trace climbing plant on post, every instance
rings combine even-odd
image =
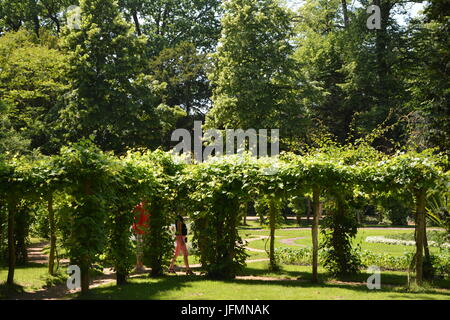
[[[444,158],[439,155],[433,154],[433,150],[425,150],[421,152],[410,151],[406,153],[396,155],[379,164],[375,174],[375,179],[379,182],[379,186],[393,190],[398,189],[406,189],[410,191],[414,198],[415,202],[415,213],[416,223],[415,232],[416,250],[414,258],[416,284],[420,286],[423,284],[423,271],[424,263],[429,265],[429,261],[424,261],[424,250],[426,246],[426,195],[429,190],[443,190],[448,182],[442,166]]]
[[[98,255],[103,251],[106,238],[106,232],[105,223],[107,214],[106,207],[110,193],[107,183],[112,172],[110,156],[102,152],[89,141],[82,141],[67,147],[63,147],[55,162],[58,168],[63,171],[63,175],[66,182],[65,191],[71,198],[72,204],[63,222],[67,227],[70,233],[65,238],[64,244],[68,251],[71,263],[79,266],[81,271],[81,293],[86,294],[89,288],[89,272],[92,264],[98,259]]]
[[[416,259],[415,263],[416,271],[416,277],[417,285],[422,285],[423,279],[423,258],[425,242],[426,223],[425,218],[426,192],[427,191],[422,190],[418,190],[415,192],[416,210],[416,231],[415,235],[416,239]]]
[[[317,187],[313,187],[313,210],[312,233],[312,242],[313,246],[312,265],[312,282],[318,282],[318,257],[319,243],[318,239],[319,227],[320,203],[320,188],[316,186]]]
[[[178,191],[177,176],[181,171],[185,164],[174,157],[170,154],[159,150],[152,152],[146,152],[141,155],[141,161],[146,163],[147,174],[153,174],[151,186],[146,192],[145,197],[148,201],[149,212],[150,216],[149,223],[149,230],[144,236],[144,241],[145,245],[144,252],[144,261],[151,269],[151,276],[158,276],[162,275],[164,271],[164,267],[168,266],[173,253],[173,238],[170,230],[170,226],[174,221],[176,216],[175,209],[176,195]]]
[[[63,187],[63,183],[60,176],[62,172],[54,162],[52,157],[42,157],[34,162],[29,177],[33,186],[34,192],[46,202],[48,216],[50,243],[50,247],[48,263],[48,271],[50,275],[55,275],[55,267],[56,244],[57,240],[56,231],[56,220],[54,206],[54,194],[56,190]]]
[[[107,222],[107,238],[105,254],[106,262],[110,264],[116,272],[116,285],[124,285],[133,266],[133,252],[132,248],[130,227],[133,222],[133,207],[142,200],[143,194],[152,184],[147,178],[148,174],[139,163],[133,159],[132,153],[128,153],[127,156],[119,158],[114,162],[110,185],[113,191],[111,195],[111,200],[108,207]]]
[[[13,157],[7,161],[9,162],[3,164],[0,173],[1,177],[0,177],[3,187],[3,194],[6,198],[8,217],[7,216],[8,226],[8,266],[7,285],[11,287],[14,283],[14,279],[16,263],[15,230],[15,219],[18,209],[18,204],[22,198],[24,198],[30,191],[29,181],[25,178],[29,175],[30,166],[28,160],[24,157]]]
[[[257,195],[263,199],[262,201],[266,203],[268,207],[270,236],[269,237],[270,244],[269,247],[269,268],[271,271],[275,271],[279,269],[275,257],[275,233],[277,222],[280,217],[281,209],[283,201],[287,199],[287,195],[299,190],[299,171],[291,167],[288,162],[278,161],[278,158],[260,158],[258,162],[259,169],[255,184],[255,188],[257,189]]]
[[[251,181],[255,180],[257,167],[250,159],[249,155],[234,155],[225,157],[210,158],[207,162],[191,166],[186,172],[183,183],[189,198],[191,214],[194,224],[194,241],[197,246],[202,266],[206,271],[209,278],[234,278],[238,272],[242,270],[247,256],[245,252],[244,242],[241,238],[237,229],[240,221],[239,206],[250,199],[252,186]]]

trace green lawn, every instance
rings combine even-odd
[[[414,233],[413,229],[396,230],[380,228],[379,230],[360,228],[354,242],[355,244],[359,244],[363,250],[369,250],[378,253],[388,253],[394,255],[402,255],[403,253],[408,251],[412,252],[415,250],[415,246],[394,245],[375,243],[371,243],[365,242],[366,237],[371,236],[385,236],[393,234],[399,234]],[[299,230],[276,230],[275,237],[276,235],[275,247],[285,247],[298,248],[306,246],[312,246],[311,232],[310,228],[303,228]],[[250,230],[246,229],[244,230],[240,230],[240,235],[246,239],[262,235],[269,236],[269,230]],[[252,248],[265,250],[265,246],[266,240],[258,240],[249,242],[248,246]],[[281,242],[282,239],[296,238],[299,237],[303,237],[303,239],[294,240],[294,245],[289,245]],[[439,249],[432,247],[430,249],[431,253],[436,253]],[[321,235],[319,234],[319,240]]]
[[[115,287],[113,283],[92,289],[89,298],[98,299],[240,299],[356,299],[450,299],[450,280],[441,280],[434,283],[432,287],[413,292],[405,289],[407,278],[405,272],[382,271],[382,290],[378,291],[368,290],[366,286],[367,275],[363,273],[341,281],[337,281],[327,276],[324,268],[319,268],[320,283],[315,285],[310,282],[311,274],[311,266],[282,265],[282,270],[276,273],[267,273],[267,262],[254,262],[248,264],[241,276],[276,278],[280,280],[265,281],[261,278],[253,279],[238,279],[231,281],[212,281],[200,276],[191,277],[183,276],[169,276],[156,279],[149,278],[145,275],[131,279],[130,284],[121,288]],[[56,283],[57,279],[50,279],[47,275],[47,266],[38,264],[28,264],[16,268],[15,281],[27,292],[42,288],[51,281]],[[412,233],[412,229],[397,230],[381,229],[360,229],[355,241],[361,245],[362,249],[399,255],[406,251],[413,251],[415,247],[409,246],[367,243],[363,240],[368,236],[373,236]],[[309,228],[303,228],[299,230],[276,230],[276,247],[286,246],[290,247],[311,246],[311,232]],[[269,236],[269,230],[253,230],[240,228],[239,232],[244,239],[254,238],[263,235]],[[264,250],[265,244],[263,240],[256,240],[248,243],[251,248]],[[267,253],[247,251],[250,259],[256,259],[267,258]],[[6,266],[0,266],[0,283],[5,282],[7,275],[7,270]],[[279,240],[297,237],[304,237],[294,241],[294,245],[287,245]],[[198,264],[198,257],[190,256],[190,265]],[[177,261],[178,266],[184,267],[183,261],[180,256]],[[0,286],[0,299],[3,292]]]
[[[199,299],[206,300],[259,300],[263,299],[274,300],[321,299],[375,300],[380,299],[431,299],[450,300],[450,290],[433,288],[423,289],[417,292],[408,292],[404,287],[406,280],[405,274],[400,272],[383,273],[381,277],[382,285],[381,290],[368,290],[365,283],[368,274],[361,274],[345,281],[337,281],[323,276],[319,284],[313,284],[309,281],[310,277],[310,267],[294,266],[285,266],[281,272],[275,274],[266,272],[267,265],[263,263],[251,263],[245,270],[244,275],[249,275],[261,277],[275,277],[281,279],[268,281],[261,279],[239,279],[227,281],[219,281],[207,280],[199,276],[168,276],[154,279],[143,276],[132,279],[128,285],[121,287],[116,287],[113,283],[92,289],[87,299],[151,299],[174,300],[180,299],[193,300]],[[448,282],[438,284],[442,286],[450,286]]]
[[[15,272],[15,282],[23,287],[28,290],[33,290],[42,288],[46,284],[46,280],[48,269],[46,265],[31,263],[21,266],[17,266]],[[6,280],[8,272],[8,268],[4,266],[0,266],[0,283]]]

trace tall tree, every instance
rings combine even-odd
[[[170,106],[180,106],[186,113],[187,119],[183,119],[189,123],[189,127],[193,127],[193,119],[204,119],[204,115],[209,108],[211,91],[210,85],[207,76],[207,72],[209,65],[209,61],[206,54],[198,52],[193,44],[188,42],[183,42],[175,47],[163,49],[159,55],[150,62],[150,72],[156,80],[166,83],[166,87],[162,94],[164,102]]]
[[[305,115],[299,96],[304,87],[295,73],[296,65],[292,58],[293,48],[290,42],[292,34],[291,21],[291,15],[275,0],[232,0],[224,3],[225,14],[222,20],[223,29],[220,44],[213,58],[215,65],[209,77],[214,85],[213,98],[213,106],[207,117],[207,126],[221,128],[274,128],[279,128],[282,136],[300,137],[304,133]]]
[[[450,63],[449,52],[450,40],[448,36],[450,29],[450,1],[431,1],[425,9],[425,17],[414,20],[411,24],[408,36],[411,42],[411,48],[410,66],[408,75],[409,89],[412,94],[409,104],[414,112],[412,119],[412,132],[411,139],[419,148],[434,147],[439,147],[440,151],[448,153],[450,149],[450,93],[449,89],[450,77],[449,67]]]
[[[155,95],[155,91],[159,89],[159,85],[151,78],[143,73],[147,64],[144,53],[145,39],[136,36],[132,27],[123,19],[115,0],[81,0],[80,4],[81,10],[81,25],[79,30],[65,30],[64,45],[70,56],[69,78],[72,91],[67,99],[67,106],[61,110],[61,128],[65,133],[65,137],[76,140],[83,137],[93,136],[96,143],[104,149],[121,152],[128,148],[141,146],[154,147],[160,144],[161,133],[171,128],[176,118],[177,109],[165,107]]]
[[[217,0],[120,0],[119,4],[121,9],[127,18],[134,23],[137,34],[144,34],[149,37],[153,54],[156,54],[164,48],[169,47],[174,47],[183,42],[190,42],[194,44],[196,48],[201,48],[205,51],[212,51],[214,48],[220,35],[220,5],[221,1]]]
[[[310,111],[316,122],[334,135],[339,142],[343,143],[361,136],[367,135],[379,126],[390,127],[409,111],[404,107],[407,96],[405,89],[404,63],[405,53],[409,51],[402,36],[402,31],[396,20],[392,18],[395,1],[383,1],[381,30],[370,30],[365,26],[369,15],[366,10],[370,3],[366,1],[361,1],[362,7],[348,8],[341,14],[340,7],[346,6],[345,1],[341,2],[334,0],[308,0],[299,10],[299,18],[296,26],[297,34],[297,43],[296,58],[302,66],[302,72],[308,75],[309,82],[318,86],[322,94],[310,107]],[[402,141],[405,128],[401,126],[392,126],[392,130],[385,133],[386,137],[373,142],[387,152],[395,147],[390,140]]]
[[[7,118],[3,123],[6,128],[20,133],[21,137],[31,142],[31,148],[41,148],[45,153],[56,151],[54,144],[54,133],[52,129],[57,114],[56,110],[61,97],[68,89],[65,74],[67,58],[64,54],[53,47],[54,38],[43,33],[40,39],[30,31],[22,30],[18,32],[9,32],[0,38],[0,99],[6,107],[2,110]],[[4,140],[5,143],[14,143],[18,142]]]

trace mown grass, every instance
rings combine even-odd
[[[23,292],[31,292],[37,290],[63,282],[67,277],[61,268],[55,276],[50,276],[48,273],[48,268],[46,264],[26,263],[28,264],[16,266],[14,278],[15,287],[11,288],[6,286],[6,281],[8,272],[8,268],[5,266],[0,266],[0,299],[6,298],[8,291]]]
[[[319,270],[322,275],[318,284],[311,283],[310,267],[296,266],[284,266],[280,272],[274,273],[268,272],[266,263],[250,263],[242,274],[254,278],[248,278],[222,281],[206,279],[200,276],[167,276],[159,278],[150,278],[146,276],[131,279],[129,284],[122,287],[116,287],[113,283],[92,289],[89,295],[82,298],[93,299],[124,299],[199,300],[281,300],[318,299],[372,300],[423,299],[450,300],[450,290],[442,289],[430,286],[419,290],[407,290],[404,285],[406,281],[406,274],[399,272],[387,272],[382,274],[382,290],[369,290],[366,285],[367,274],[362,274],[343,280],[337,280],[323,275],[323,269]],[[266,280],[262,277],[278,278],[278,280]],[[76,298],[77,294],[71,297]]]
[[[394,234],[399,235],[413,233],[414,231],[410,229],[401,230],[383,229],[385,228],[373,229],[360,228],[354,241],[354,245],[359,244],[363,250],[369,250],[378,253],[387,253],[398,256],[403,255],[404,252],[415,252],[415,246],[395,245],[376,243],[371,243],[365,242],[366,237],[371,236],[386,236]],[[312,246],[311,232],[310,228],[303,228],[299,230],[276,230],[275,236],[276,234],[275,248],[282,247],[292,247],[290,248],[308,247]],[[269,230],[247,230],[241,229],[240,232],[241,237],[245,238],[249,238],[263,235],[268,236],[269,234]],[[264,250],[266,247],[266,240],[256,240],[248,243],[249,248]],[[293,245],[290,245],[280,242],[284,239],[295,238],[302,237],[302,239],[295,240]],[[431,247],[429,252],[434,253],[439,253],[439,248]],[[322,235],[319,233],[319,242]]]
[[[91,293],[87,298],[92,299],[221,299],[229,300],[264,299],[274,300],[279,299],[445,299],[450,300],[450,280],[440,280],[419,289],[406,289],[407,276],[405,272],[382,271],[382,289],[378,291],[368,290],[365,283],[369,275],[364,273],[347,278],[338,280],[328,276],[323,268],[319,268],[320,281],[317,285],[310,282],[311,274],[311,266],[282,265],[282,269],[277,273],[269,272],[267,262],[248,263],[241,276],[266,277],[278,280],[265,281],[261,279],[238,279],[230,281],[213,281],[201,276],[170,276],[153,279],[144,275],[131,279],[129,284],[123,287],[116,287],[113,283],[93,289]],[[16,267],[15,281],[18,285],[15,290],[33,291],[64,280],[65,274],[55,278],[47,276],[47,264],[29,264]],[[380,244],[365,243],[364,239],[368,236],[412,233],[411,229],[400,230],[382,229],[360,229],[355,241],[361,244],[362,249],[399,255],[408,250],[414,250],[414,247]],[[304,228],[299,230],[277,230],[276,247],[286,246],[290,247],[311,246],[311,232],[309,228]],[[246,239],[263,235],[269,235],[268,229],[261,230],[239,229],[241,236]],[[267,258],[267,253],[247,251],[250,260],[255,259]],[[256,240],[248,243],[249,247],[265,250],[264,240]],[[6,281],[7,273],[7,266],[0,266],[0,283]],[[279,240],[296,237],[305,237],[295,241],[295,245],[284,244]],[[197,256],[191,255],[189,261],[191,265],[199,263]],[[0,299],[5,297],[4,285],[0,285]],[[180,267],[184,267],[183,258],[179,257],[176,262]],[[78,297],[73,295],[68,298]]]

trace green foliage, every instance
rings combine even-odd
[[[429,241],[433,241],[439,244],[443,243],[447,240],[446,237],[447,234],[446,231],[434,230],[429,230],[431,231],[427,231],[427,240]],[[387,235],[384,237],[391,239],[397,239],[402,240],[413,241],[415,240],[414,233],[404,233],[400,234],[397,234]]]
[[[163,48],[174,47],[183,42],[189,42],[195,45],[195,47],[204,52],[209,52],[214,49],[220,34],[220,28],[219,15],[221,11],[219,0],[123,0],[119,0],[119,6],[124,13],[126,18],[134,23],[137,34],[144,34],[150,39],[152,39],[152,46],[148,49],[154,54],[158,54]]]
[[[247,256],[245,252],[244,244],[237,230],[240,220],[239,204],[249,200],[250,183],[255,167],[250,157],[228,156],[221,158],[212,158],[211,162],[202,163],[195,166],[187,173],[184,183],[187,189],[187,196],[191,203],[191,217],[193,224],[194,243],[200,256],[200,260],[209,277],[216,278],[232,278],[243,268]]]
[[[293,49],[289,41],[292,34],[291,21],[291,15],[275,0],[232,0],[224,3],[225,13],[222,19],[222,36],[217,51],[213,56],[214,62],[214,67],[209,77],[214,87],[212,98],[214,105],[207,117],[206,125],[213,128],[279,128],[282,136],[299,137],[304,133],[305,116],[301,99],[297,94],[298,87],[294,73],[296,66],[291,56]]]
[[[121,16],[116,2],[112,0],[81,0],[80,5],[82,12],[80,30],[65,30],[62,44],[70,56],[68,78],[70,82],[70,93],[67,97],[66,105],[60,112],[60,128],[66,139],[73,140],[93,136],[96,143],[103,149],[124,153],[128,148],[156,146],[161,143],[161,133],[171,129],[177,119],[178,109],[164,107],[156,94],[163,86],[144,73],[146,64],[145,48],[146,40],[142,37],[136,37],[131,26]]]
[[[358,256],[358,248],[352,247],[352,241],[356,235],[358,225],[356,217],[352,215],[344,199],[338,198],[336,201],[334,211],[323,219],[321,224],[323,237],[323,241],[321,245],[325,253],[323,262],[326,269],[332,274],[338,276],[357,273],[360,268],[361,263]]]
[[[173,48],[164,48],[150,63],[150,71],[156,80],[166,85],[162,93],[163,97],[163,102],[170,106],[180,106],[186,113],[189,118],[194,115],[203,114],[209,107],[210,88],[206,74],[208,66],[208,62],[206,54],[197,52],[195,47],[192,43],[184,42]],[[189,123],[189,128],[193,128],[193,123]]]
[[[173,236],[170,230],[170,226],[174,221],[178,210],[183,209],[183,204],[177,205],[176,200],[178,184],[176,176],[183,169],[184,164],[169,154],[158,150],[154,152],[145,152],[141,154],[134,154],[133,159],[143,164],[150,169],[150,174],[154,175],[154,182],[152,190],[144,194],[143,199],[149,200],[149,212],[150,216],[149,225],[149,230],[144,236],[144,262],[152,268],[151,275],[156,276],[163,274],[164,268],[168,266],[173,253]]]
[[[66,185],[65,191],[70,197],[70,203],[62,219],[68,231],[64,236],[64,246],[67,248],[71,263],[79,265],[83,275],[87,273],[92,263],[98,260],[98,256],[104,249],[106,238],[106,224],[108,197],[110,191],[108,186],[109,178],[115,171],[109,155],[104,153],[87,141],[61,148],[61,154],[55,159],[55,166],[61,170],[64,181],[72,182]]]
[[[412,199],[410,194],[407,193],[403,194],[388,194],[380,196],[377,200],[379,204],[378,210],[380,210],[382,215],[386,216],[391,224],[400,226],[403,225],[407,225],[408,218],[413,216],[412,203]]]
[[[410,71],[411,76],[408,83],[412,96],[409,104],[414,112],[414,117],[411,124],[413,132],[411,139],[419,148],[436,147],[448,154],[450,138],[449,134],[450,130],[449,125],[450,121],[448,112],[449,96],[448,83],[450,82],[449,73],[445,71],[450,62],[448,54],[449,41],[448,34],[450,27],[448,9],[448,3],[444,1],[432,1],[427,3],[424,18],[413,20],[408,29],[409,36],[411,40],[411,47],[412,61]]]
[[[62,53],[51,46],[51,40],[38,39],[32,34],[25,30],[17,32],[12,32],[0,37],[0,67],[2,71],[0,75],[0,97],[2,106],[0,106],[0,125],[4,130],[0,135],[0,148],[6,151],[22,151],[28,140],[31,148],[43,148],[45,152],[54,151],[56,147],[51,144],[54,139],[54,133],[49,124],[53,124],[57,115],[55,111],[60,98],[68,89],[65,79],[65,74],[67,67],[67,57]]]
[[[413,252],[406,252],[401,255],[394,255],[387,253],[377,253],[367,250],[360,250],[357,254],[361,263],[359,268],[366,268],[373,265],[380,267],[383,270],[396,270],[407,271],[413,256]],[[285,247],[281,248],[277,248],[275,252],[277,260],[280,263],[298,265],[311,265],[312,259],[312,248],[290,248]],[[442,254],[432,255],[432,261],[433,267],[438,275],[448,277],[450,276],[450,266],[448,253],[440,253]],[[326,259],[327,253],[325,249],[319,249],[319,264],[323,265]]]

